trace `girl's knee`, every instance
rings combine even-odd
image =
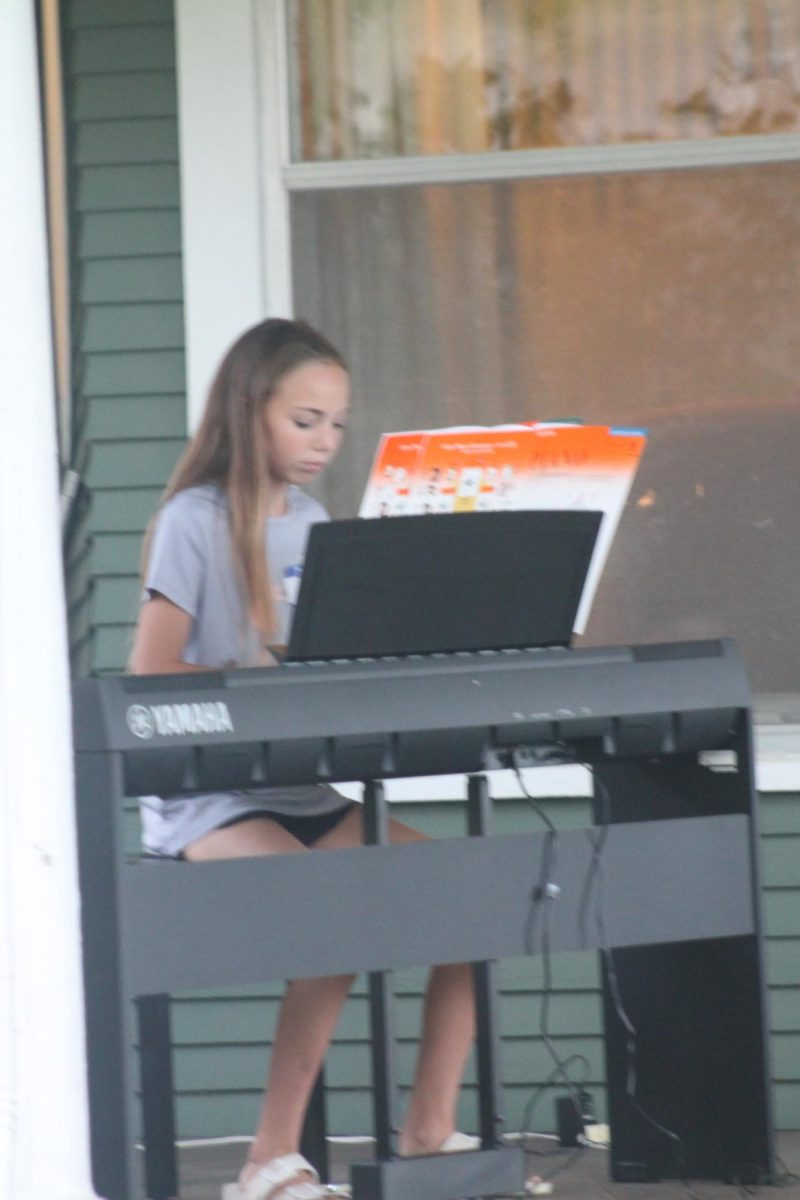
[[[287,981],[285,994],[295,996],[315,996],[329,992],[349,992],[357,976],[355,973],[337,975],[312,977]]]
[[[445,988],[455,987],[462,988],[472,991],[474,979],[472,963],[465,963],[438,964],[431,969],[429,980],[431,986]]]

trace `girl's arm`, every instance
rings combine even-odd
[[[129,667],[132,674],[167,674],[187,672],[208,672],[219,668],[185,662],[182,656],[190,635],[192,618],[187,612],[156,591],[141,607]],[[257,666],[274,666],[278,663],[266,647]]]
[[[191,618],[189,614],[159,593],[155,593],[141,608],[130,661],[130,669],[133,674],[160,674],[211,670],[211,668],[186,662],[182,657],[191,629]]]

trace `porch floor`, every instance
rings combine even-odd
[[[743,1187],[709,1181],[694,1182],[688,1187],[680,1181],[642,1184],[610,1182],[608,1178],[608,1156],[605,1150],[588,1149],[577,1152],[559,1149],[556,1143],[540,1143],[549,1151],[557,1151],[557,1157],[529,1159],[530,1171],[546,1177],[554,1175],[554,1200],[585,1200],[589,1197],[605,1197],[609,1200],[733,1200],[737,1197],[753,1196],[761,1192],[765,1197],[780,1196],[790,1200],[800,1200],[800,1131],[780,1133],[776,1136],[780,1189]],[[222,1185],[235,1179],[246,1150],[243,1142],[223,1142],[183,1146],[179,1153],[181,1187],[180,1200],[220,1200]],[[349,1162],[370,1160],[372,1150],[369,1143],[342,1142],[334,1140],[331,1145],[332,1182],[346,1182]]]

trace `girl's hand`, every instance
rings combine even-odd
[[[271,667],[279,665],[280,660],[274,652],[274,648],[264,645],[261,649],[256,660],[252,665],[256,667]]]

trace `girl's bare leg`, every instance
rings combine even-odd
[[[455,1128],[458,1097],[464,1070],[474,1040],[475,1022],[473,976],[470,964],[439,965],[432,970],[425,1000],[423,1027],[412,1093],[401,1132],[399,1150],[401,1154],[422,1154],[436,1151]]]
[[[273,1043],[266,1090],[258,1125],[240,1181],[244,1183],[254,1174],[258,1166],[276,1157],[297,1151],[309,1098],[352,981],[352,975],[305,979],[290,982],[287,987]],[[255,818],[213,832],[186,849],[186,857],[192,862],[285,853],[307,853],[306,848],[279,825],[267,818]]]
[[[400,1154],[418,1154],[436,1151],[455,1128],[458,1097],[464,1070],[473,1042],[475,1030],[475,1012],[472,967],[468,964],[448,964],[433,968],[425,998],[422,1033],[413,1088],[399,1141]],[[353,810],[341,824],[317,843],[317,848],[362,844],[361,809]],[[426,840],[424,835],[396,821],[390,821],[390,840],[396,844]]]
[[[262,1162],[297,1151],[310,1094],[321,1067],[353,977],[348,975],[297,980],[288,983],[275,1035],[262,1110],[247,1163],[240,1178],[244,1183]],[[455,1127],[456,1106],[461,1079],[474,1034],[474,999],[471,969],[467,963],[434,967],[426,996],[421,1043],[413,1090],[400,1140],[401,1154],[435,1151]],[[196,861],[287,853],[308,853],[305,847],[279,825],[265,817],[249,820],[213,832],[186,849],[186,859]],[[356,807],[330,832],[319,839],[312,849],[333,849],[363,845],[362,811]],[[426,840],[424,835],[392,819],[389,838],[396,844]]]
[[[249,1153],[250,1162],[260,1163],[298,1150],[306,1111],[313,1087],[322,1065],[354,976],[343,976],[312,978],[290,981],[287,986],[274,1038],[265,1093],[258,1125]]]

